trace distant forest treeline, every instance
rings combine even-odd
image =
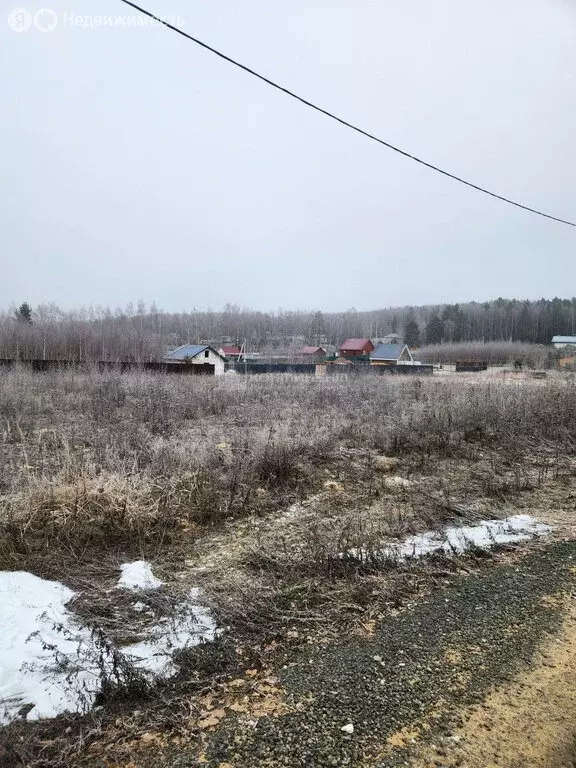
[[[321,344],[334,349],[347,337],[370,337],[375,340],[390,333],[398,333],[411,345],[435,344],[474,341],[517,341],[548,344],[554,334],[576,335],[576,298],[529,301],[498,299],[491,302],[381,309],[370,311],[349,310],[336,313],[296,311],[260,312],[229,305],[220,311],[199,310],[177,313],[167,313],[141,302],[113,310],[99,307],[64,312],[52,304],[33,307],[25,303],[0,314],[0,358],[95,360],[128,360],[145,361],[161,359],[167,350],[185,342],[242,343],[246,340],[248,351],[289,353],[302,343]]]

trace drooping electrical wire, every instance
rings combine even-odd
[[[299,102],[348,128],[381,145],[448,178],[496,199],[531,213],[576,228],[576,222],[561,218],[503,196],[426,161],[390,143],[319,106],[236,60],[135,3],[130,0],[120,0],[120,1],[145,15],[215,55]]]

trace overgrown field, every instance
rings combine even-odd
[[[385,378],[331,379],[289,376],[207,379],[153,375],[67,372],[44,374],[17,371],[0,374],[0,520],[2,527],[0,557],[4,566],[9,566],[11,553],[66,544],[73,548],[122,544],[140,546],[193,525],[212,525],[249,513],[264,514],[316,489],[319,469],[347,449],[365,453],[363,487],[371,486],[373,456],[410,457],[425,463],[448,457],[469,457],[481,450],[497,451],[511,460],[532,451],[571,452],[576,440],[576,388],[572,378],[545,382],[506,383],[489,381],[399,381]]]
[[[404,601],[432,589],[450,575],[479,568],[488,556],[478,551],[458,558],[439,553],[424,563],[392,562],[382,546],[430,530],[549,507],[554,487],[558,510],[571,495],[576,474],[576,383],[569,374],[544,380],[473,376],[427,378],[266,376],[178,377],[139,373],[57,372],[42,374],[18,370],[0,373],[0,571],[26,571],[65,583],[78,594],[71,609],[91,630],[121,646],[138,639],[147,621],[130,595],[121,597],[115,587],[121,562],[142,557],[150,561],[165,585],[159,593],[142,598],[156,617],[170,612],[188,589],[199,587],[224,634],[181,660],[179,676],[152,689],[127,690],[119,700],[117,686],[108,687],[102,710],[52,723],[15,723],[4,730],[11,765],[129,764],[135,744],[153,729],[184,741],[195,756],[204,744],[206,711],[228,712],[227,706],[247,707],[247,722],[266,716],[262,702],[277,714],[283,711],[278,686],[270,683],[288,655],[302,646],[373,634],[379,622]],[[254,681],[247,700],[235,701],[234,684],[244,675]]]

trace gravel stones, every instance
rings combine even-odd
[[[561,617],[559,605],[542,599],[573,585],[575,577],[572,567],[576,559],[576,542],[562,542],[529,554],[520,562],[507,566],[494,566],[479,575],[459,576],[407,610],[382,622],[372,640],[358,640],[328,647],[313,647],[294,652],[280,675],[289,703],[301,707],[281,717],[263,717],[250,732],[218,734],[218,760],[230,762],[236,768],[274,765],[291,767],[360,766],[368,757],[374,766],[394,766],[406,759],[413,737],[403,737],[403,732],[417,733],[417,722],[427,721],[430,737],[449,733],[457,718],[457,709],[482,699],[491,686],[505,679],[530,660],[542,637],[557,625]],[[208,768],[219,764],[214,758]]]

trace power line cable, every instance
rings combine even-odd
[[[467,180],[422,159],[372,134],[306,99],[227,55],[215,48],[177,27],[146,9],[129,0],[119,0],[122,2],[226,61],[303,104],[369,139],[374,141],[403,156],[451,179],[473,189],[506,203],[529,212],[572,227],[576,227],[576,222],[572,222],[520,203]]]

